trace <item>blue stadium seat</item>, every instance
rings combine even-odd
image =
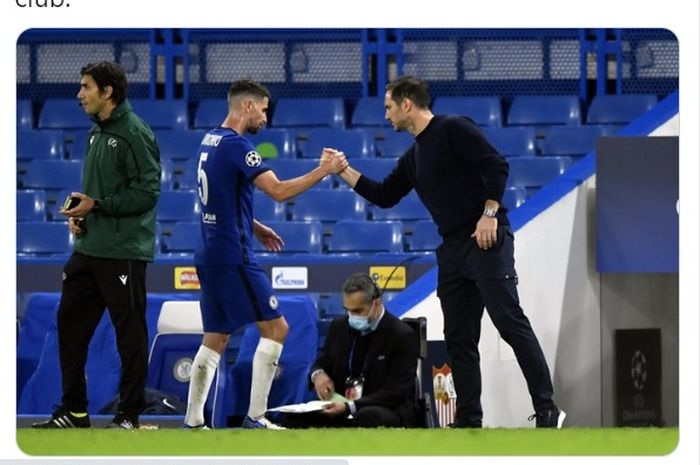
[[[281,158],[296,158],[297,152],[296,136],[293,130],[280,128],[263,129],[256,134],[246,134],[245,137],[252,142],[255,147],[257,152],[264,158],[268,159]]]
[[[164,237],[163,244],[165,253],[188,254],[193,254],[201,231],[201,226],[199,222],[189,221],[176,222],[171,231],[171,235]]]
[[[71,129],[90,128],[93,124],[89,117],[84,111],[76,98],[64,99],[47,99],[44,103],[39,116],[38,127],[42,129]]]
[[[71,131],[67,134],[64,133],[66,137],[67,149],[70,159],[84,159],[87,151],[89,135],[89,129],[80,129]]]
[[[560,127],[553,127],[547,132],[546,136],[540,143],[540,148],[542,155],[549,156],[580,156],[586,154],[595,148],[595,142],[597,138],[607,134],[604,126],[594,126],[566,127],[562,126]]]
[[[502,126],[502,111],[500,98],[495,96],[490,97],[437,97],[434,102],[432,108],[433,113],[439,115],[460,115],[468,117],[481,126]]]
[[[352,127],[382,127],[387,128],[390,126],[390,122],[385,119],[384,97],[361,97],[358,101],[354,109],[351,120]]]
[[[199,221],[200,209],[198,194],[194,191],[187,190],[185,191],[169,191],[161,192],[156,211],[158,221],[163,222],[174,222],[187,221],[194,222]]]
[[[195,114],[193,127],[198,128],[203,128],[208,130],[217,127],[219,127],[226,117],[228,112],[227,103],[225,98],[219,98],[215,99],[203,99],[199,101]]]
[[[277,202],[265,193],[257,189],[254,191],[253,206],[253,214],[254,218],[262,222],[275,221],[284,221],[286,218],[286,205],[282,202]]]
[[[295,198],[294,205],[291,212],[291,219],[297,221],[314,221],[331,222],[346,219],[364,220],[366,216],[364,199],[352,191],[346,190],[335,190],[313,189],[302,194]]]
[[[60,191],[56,191],[53,199],[49,198],[49,195],[47,191],[47,206],[48,220],[52,221],[67,222],[67,217],[59,213],[66,198],[75,190],[72,189],[65,189]],[[49,191],[53,194],[55,192]]]
[[[22,130],[31,130],[33,127],[33,121],[34,123],[32,104],[31,100],[19,99],[21,100],[17,100],[16,115],[17,129]]]
[[[563,125],[576,126],[581,124],[581,114],[579,97],[571,95],[543,95],[541,96],[516,96],[513,100],[512,104],[508,113],[508,125]]]
[[[510,170],[508,181],[508,185],[512,186],[530,188],[538,188],[547,184],[565,171],[571,165],[571,159],[568,157],[537,157],[533,158],[514,158],[509,160]]]
[[[482,129],[487,138],[500,154],[506,157],[519,157],[523,156],[530,157],[535,155],[535,146],[536,136],[535,129],[531,127],[507,127],[503,128],[493,127],[487,127]]]
[[[160,152],[161,160],[168,159],[186,160],[197,159],[201,141],[205,133],[202,131],[192,131],[180,129],[159,129],[154,131],[156,139]]]
[[[281,180],[286,180],[301,176],[312,170],[318,166],[318,160],[310,159],[274,159],[269,161],[269,165],[277,177]],[[327,188],[329,189],[333,187],[333,176],[328,175],[315,186],[317,188]]]
[[[281,98],[276,103],[272,117],[272,126],[277,127],[300,127],[304,128],[321,127],[329,127],[339,129],[345,128],[345,114],[344,103],[341,98]]]
[[[300,154],[304,158],[320,158],[323,148],[328,147],[337,149],[343,151],[348,158],[360,158],[375,157],[374,139],[367,131],[356,129],[345,130],[341,129],[322,128],[311,130]]]
[[[175,165],[172,160],[165,160],[161,159],[160,163],[161,169],[161,191],[166,191],[173,190],[174,186],[174,179]]]
[[[523,204],[527,198],[527,192],[525,188],[521,187],[510,187],[505,190],[502,200],[502,204],[511,211]]]
[[[377,253],[381,252],[396,253],[403,252],[402,226],[400,222],[393,221],[383,222],[349,221],[337,221],[333,226],[331,236],[328,240],[328,253],[347,253],[351,252],[366,253]]]
[[[435,252],[438,246],[442,243],[442,239],[439,234],[437,227],[432,220],[422,220],[417,222],[414,227],[413,234],[407,239],[409,251],[416,252]]]
[[[658,98],[655,94],[623,94],[619,95],[596,95],[593,99],[588,110],[587,121],[588,124],[627,124],[656,105]]]
[[[133,111],[153,129],[173,129],[178,128],[185,129],[189,126],[189,122],[187,104],[184,100],[163,100],[141,99],[129,99]]]
[[[23,188],[46,189],[72,189],[79,192],[81,188],[81,182],[82,162],[74,160],[34,160],[26,164],[27,171],[23,180]]]
[[[409,133],[405,132],[387,131],[383,140],[377,140],[377,147],[379,156],[383,158],[397,158],[403,155],[411,146],[415,142],[415,138]]]
[[[32,221],[41,222],[46,220],[46,213],[47,199],[46,192],[42,190],[21,190],[17,192],[16,207],[17,221],[21,222]]]
[[[17,132],[17,160],[46,159],[62,159],[64,155],[64,133],[60,130],[21,130]]]
[[[95,414],[115,397],[118,391],[121,366],[119,355],[117,351],[114,330],[107,311],[105,312],[90,342],[85,370],[88,400],[88,413]],[[54,321],[48,331],[42,347],[41,355],[35,371],[28,379],[22,392],[18,406],[18,413],[23,414],[46,415],[51,413],[55,405],[60,405],[62,392],[57,329]]]
[[[173,163],[173,172],[172,181],[173,187],[179,190],[194,190],[198,189],[198,178],[197,174],[198,164],[198,157],[184,161]]]
[[[281,253],[294,254],[302,253],[315,254],[319,254],[323,252],[322,247],[322,226],[320,222],[316,221],[307,222],[281,221],[272,221],[263,223],[276,231],[282,238],[285,243]],[[268,252],[259,241],[255,240],[253,244],[255,252]]]
[[[374,206],[372,209],[372,219],[381,221],[388,220],[414,221],[431,218],[430,214],[419,198],[414,189],[396,205],[390,208],[385,209]]]
[[[64,255],[69,254],[72,250],[72,236],[69,232],[67,223],[49,222],[23,222],[17,223],[17,254],[46,255]]]
[[[382,181],[394,168],[397,164],[397,159],[390,159],[370,158],[368,159],[361,159],[351,160],[351,166],[356,170],[367,177],[376,181]],[[342,180],[341,182],[343,187],[348,186]]]

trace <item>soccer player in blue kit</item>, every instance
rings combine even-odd
[[[253,191],[255,186],[277,201],[284,201],[309,189],[329,174],[337,174],[348,166],[343,153],[324,154],[319,166],[303,175],[289,180],[279,180],[245,137],[245,133],[255,133],[266,124],[270,93],[262,84],[247,79],[234,82],[228,90],[228,114],[220,127],[212,129],[203,137],[198,156],[198,190],[201,207],[201,233],[195,252],[195,263],[202,290],[200,302],[204,331],[203,341],[192,364],[185,428],[205,428],[203,409],[216,369],[229,341],[230,333],[244,324],[255,322],[260,332],[261,337],[253,358],[251,391],[249,410],[242,424],[243,428],[282,429],[264,417],[269,393],[289,326],[280,312],[267,275],[257,262],[253,253],[253,234],[269,251],[280,251],[285,242],[275,232],[253,218]]]

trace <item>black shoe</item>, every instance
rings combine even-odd
[[[114,418],[111,423],[106,426],[107,429],[117,429],[134,430],[138,430],[140,426],[137,417],[131,417],[122,413],[118,413]]]
[[[90,428],[90,420],[88,415],[80,417],[76,416],[63,406],[62,406],[53,411],[52,418],[46,421],[32,424],[32,428],[45,429],[79,428]]]
[[[535,413],[527,419],[531,421],[535,418],[535,426],[538,428],[555,428],[559,429],[561,428],[566,417],[566,413],[555,406],[550,409]]]

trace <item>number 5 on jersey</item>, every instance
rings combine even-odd
[[[208,182],[206,173],[203,168],[203,164],[207,161],[208,153],[206,152],[202,152],[199,159],[197,171],[198,191],[199,196],[202,204],[206,206],[208,199]]]

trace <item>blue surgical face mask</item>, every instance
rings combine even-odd
[[[369,317],[372,312],[374,308],[374,301],[368,315],[362,316],[348,313],[348,323],[350,327],[358,331],[362,332],[366,332],[370,330],[372,325],[370,321],[369,322]]]

